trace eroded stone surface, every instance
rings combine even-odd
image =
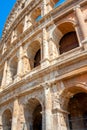
[[[56,8],[53,7],[59,1],[55,0],[40,0],[36,1],[28,0],[21,0],[16,3],[6,23],[1,41],[0,48],[0,130],[63,130],[70,130],[81,129],[85,130],[87,125],[86,121],[87,115],[87,103],[86,105],[87,97],[87,35],[87,1],[83,0],[66,0],[66,2]],[[42,18],[36,21],[37,17]],[[79,126],[78,120],[81,122]]]

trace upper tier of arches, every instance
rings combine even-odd
[[[42,13],[44,12],[43,7],[43,0],[39,0],[38,2],[37,1],[29,0],[17,0],[17,1],[14,6],[10,14],[7,19],[3,30],[2,37],[3,39],[4,37],[8,31],[12,26],[15,21],[22,13],[27,12],[27,9],[25,8],[29,7],[31,9],[35,9],[33,8],[34,4],[32,3],[36,3],[35,8],[37,4],[38,3],[41,3],[39,8],[38,8],[34,11],[31,13],[31,19],[33,24],[36,20],[36,22],[40,20],[44,14]],[[51,11],[52,9],[56,8],[55,6],[59,1],[60,4],[59,5],[63,4],[61,2],[61,0],[50,0],[49,6],[47,8],[47,12]],[[64,2],[66,2],[65,0]],[[29,11],[30,13],[30,10]]]

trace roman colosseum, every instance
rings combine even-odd
[[[2,37],[0,41],[0,130],[87,130],[87,0],[31,0],[17,0],[5,24],[3,31]]]

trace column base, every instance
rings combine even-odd
[[[49,66],[50,62],[49,59],[43,59],[45,60],[41,60],[41,67],[43,68]]]
[[[6,88],[8,86],[13,82],[12,79],[8,79],[6,82]]]
[[[45,67],[49,66],[50,62],[49,59],[45,59],[41,61],[41,68],[45,68]]]
[[[15,75],[14,78],[14,82],[16,82],[20,80],[21,80],[22,76],[23,75]]]

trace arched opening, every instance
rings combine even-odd
[[[70,130],[86,130],[87,128],[87,93],[81,92],[79,93],[78,93],[71,97],[68,104],[68,109],[69,113],[70,113],[68,118],[69,120],[69,126]]]
[[[62,23],[62,24],[58,26],[58,29],[61,31],[62,35],[62,36],[59,43],[59,48],[60,54],[61,54],[65,52],[69,51],[79,46],[78,39],[74,28],[72,23],[68,22],[64,23]]]
[[[39,41],[35,41],[33,42],[32,42],[29,46],[27,50],[27,54],[29,59],[31,69],[32,69],[40,65],[41,58],[41,54],[40,43]]]
[[[18,62],[17,57],[15,57],[11,60],[10,67],[10,71],[12,79],[13,80],[15,80],[17,75],[17,68]]]
[[[2,127],[3,125],[3,130],[11,130],[12,117],[12,114],[10,110],[8,109],[6,110],[5,110],[2,116],[2,125],[3,123]]]
[[[42,130],[42,115],[41,111],[42,111],[41,105],[38,105],[35,109],[33,113],[33,130]]]
[[[60,54],[64,53],[65,52],[69,51],[79,46],[78,41],[76,34],[76,32],[74,31],[72,32],[66,33],[62,38],[60,41],[59,46],[60,46],[59,51],[60,49]]]
[[[27,129],[34,130],[42,130],[42,107],[40,103],[37,99],[32,98],[32,100],[31,98],[27,104],[26,104],[24,112],[25,112],[25,119],[26,123],[25,121],[25,126]]]
[[[37,22],[42,18],[41,14],[41,10],[42,9],[38,8],[34,10],[31,15],[31,18],[33,22]]]
[[[34,60],[34,67],[36,67],[40,65],[41,57],[41,53],[40,49],[39,49],[36,54]]]

